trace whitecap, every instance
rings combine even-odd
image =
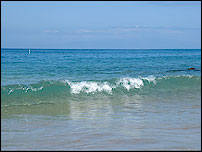
[[[110,94],[112,93],[112,89],[113,87],[109,84],[106,82],[100,83],[102,82],[89,82],[85,81],[79,82],[71,82],[67,80],[66,79],[66,83],[70,86],[71,89],[71,93],[75,94],[79,94],[81,92],[91,93],[100,92],[104,91]]]
[[[117,83],[117,85],[121,85],[129,91],[131,88],[141,88],[143,85],[144,87],[144,85],[143,81],[139,78],[131,78],[127,77],[125,78],[121,78]]]

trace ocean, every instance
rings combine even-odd
[[[1,146],[2,150],[201,150],[201,49],[29,49],[5,49],[1,48]]]

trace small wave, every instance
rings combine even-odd
[[[2,100],[1,105],[31,105],[41,103],[53,102],[61,100],[61,101],[68,100],[75,100],[85,97],[95,94],[99,93],[101,95],[109,95],[113,97],[119,97],[127,95],[127,93],[132,94],[145,94],[149,95],[163,93],[163,92],[168,93],[179,91],[184,92],[184,91],[188,92],[193,91],[191,92],[196,92],[201,90],[201,76],[184,75],[178,76],[171,76],[153,77],[155,76],[141,77],[141,76],[136,78],[130,77],[125,77],[117,79],[98,81],[94,80],[90,81],[85,81],[75,82],[67,80],[55,81],[42,81],[36,84],[25,85],[21,84],[4,86],[1,86],[1,98]]]
[[[22,91],[26,93],[42,91],[47,89],[51,90],[51,88],[59,88],[63,87],[65,89],[70,89],[70,93],[73,94],[78,94],[82,92],[84,92],[88,94],[90,93],[101,92],[105,92],[109,94],[112,94],[113,90],[117,89],[118,88],[123,88],[128,91],[132,89],[139,89],[143,87],[148,84],[152,84],[155,85],[158,83],[163,83],[164,81],[173,80],[180,82],[182,85],[191,79],[195,80],[199,80],[202,78],[198,76],[188,75],[178,75],[176,76],[164,76],[156,78],[155,76],[141,77],[141,76],[136,78],[130,77],[125,77],[114,80],[98,81],[87,81],[73,82],[68,80],[56,81],[41,81],[41,82],[37,84],[23,85],[20,84],[16,85],[2,86],[1,89],[4,93],[6,91],[9,95],[17,91]]]
[[[12,96],[13,95],[17,95],[17,94],[26,96],[26,94],[35,95],[40,93],[44,95],[53,94],[60,94],[60,92],[62,92],[66,94],[78,94],[82,93],[93,94],[97,92],[104,92],[111,95],[117,90],[125,90],[127,91],[141,89],[145,87],[143,86],[148,86],[147,88],[151,86],[157,86],[162,88],[176,88],[184,86],[182,85],[187,85],[191,87],[192,84],[200,84],[201,78],[200,76],[186,75],[180,75],[178,76],[165,76],[159,77],[157,78],[153,76],[143,77],[139,77],[135,78],[131,77],[125,77],[117,79],[113,79],[104,81],[85,81],[75,82],[67,80],[57,81],[41,81],[40,83],[27,85],[17,84],[19,85],[14,85],[2,86],[1,89],[1,94],[4,96],[8,95]]]

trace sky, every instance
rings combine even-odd
[[[1,2],[1,48],[31,48],[78,49],[201,49],[201,1],[5,1]]]

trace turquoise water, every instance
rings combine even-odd
[[[144,50],[138,49],[133,50],[105,49],[71,49],[30,49],[8,49],[1,49],[1,130],[2,136],[1,143],[2,149],[7,150],[98,150],[161,150],[159,149],[197,150],[201,150],[201,49],[148,49]],[[196,68],[193,70],[188,70],[188,68]]]

